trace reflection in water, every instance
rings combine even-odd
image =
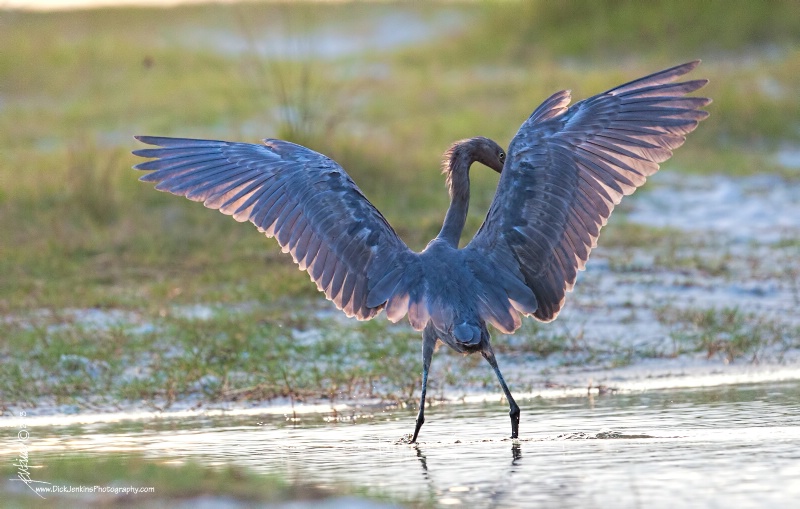
[[[427,472],[428,468],[427,467],[427,460],[424,454],[418,444],[414,444],[416,451],[416,455],[419,460],[422,467],[423,473],[423,478],[429,479]]]
[[[43,463],[47,456],[79,451],[84,453],[135,452],[164,461],[193,459],[215,465],[239,465],[262,471],[279,471],[326,485],[340,480],[394,494],[474,507],[514,507],[536,505],[562,507],[785,507],[800,497],[800,382],[674,392],[662,391],[595,398],[592,405],[585,397],[552,401],[533,399],[521,405],[527,425],[518,441],[507,439],[507,418],[499,405],[458,405],[435,407],[418,445],[398,442],[414,418],[413,411],[377,412],[371,418],[348,422],[317,415],[299,415],[289,419],[266,416],[229,417],[66,427],[33,428],[30,453]]]
[[[521,444],[514,440],[511,447],[511,461],[509,467],[505,476],[497,480],[494,488],[489,498],[489,507],[503,507],[507,496],[512,496],[517,482],[515,474],[522,468],[521,461],[522,457],[521,450]]]
[[[422,472],[422,476],[426,490],[427,498],[430,500],[436,500],[437,496],[435,485],[428,472],[427,459],[419,444],[413,444],[416,451],[416,456],[420,464]]]
[[[414,443],[414,448],[422,470],[422,477],[428,487],[427,493],[430,500],[444,500],[445,504],[468,503],[474,503],[469,494],[480,490],[480,483],[487,482],[482,477],[482,471],[479,465],[474,466],[474,471],[470,478],[464,480],[460,485],[450,486],[445,490],[441,489],[437,490],[433,480],[433,476],[429,475],[427,457],[423,451],[424,447]],[[505,494],[513,491],[514,475],[517,471],[518,463],[522,459],[521,444],[517,441],[512,441],[511,450],[511,461],[505,474],[496,479],[489,495],[489,507],[500,507]],[[434,470],[441,470],[441,468],[434,468]]]

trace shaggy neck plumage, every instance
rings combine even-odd
[[[443,169],[447,176],[447,185],[451,201],[441,230],[437,237],[445,241],[456,249],[465,225],[468,211],[470,194],[469,171],[470,166],[475,160],[468,142],[460,142],[453,145],[445,154]]]

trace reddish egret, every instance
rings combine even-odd
[[[711,100],[685,95],[704,86],[708,80],[674,81],[700,64],[697,60],[647,76],[568,106],[571,93],[562,90],[544,101],[521,126],[506,152],[495,142],[481,136],[456,142],[445,154],[444,169],[451,202],[439,234],[419,253],[411,251],[338,163],[308,148],[284,141],[267,138],[262,145],[219,141],[140,136],[139,141],[159,147],[134,151],[136,155],[155,159],[138,164],[135,169],[151,171],[140,180],[157,183],[156,189],[187,197],[242,221],[250,221],[268,237],[273,237],[339,309],[361,320],[371,319],[383,309],[393,323],[407,315],[412,326],[422,332],[422,387],[419,411],[411,441],[415,442],[423,422],[428,374],[435,343],[439,340],[460,353],[480,352],[492,367],[509,404],[513,439],[518,437],[520,411],[500,371],[491,346],[487,322],[503,333],[512,334],[520,325],[520,314],[545,322],[555,319],[615,205],[645,182],[708,114],[700,109]],[[465,248],[458,248],[469,205],[469,168],[477,161],[501,174],[496,193],[483,225]]]

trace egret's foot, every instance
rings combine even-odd
[[[512,432],[511,437],[513,439],[517,439],[519,434],[520,410],[518,406],[514,404],[511,409],[509,413],[511,421]]]
[[[425,421],[424,417],[423,416],[421,411],[420,414],[417,419],[416,422],[415,430],[412,436],[411,435],[411,439],[410,443],[416,443],[419,432],[421,428]]]

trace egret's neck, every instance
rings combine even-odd
[[[470,194],[469,167],[473,162],[466,150],[454,150],[448,162],[449,168],[446,169],[448,175],[447,182],[451,201],[441,230],[437,237],[445,241],[454,248],[458,248],[459,241],[465,225],[468,211]]]

